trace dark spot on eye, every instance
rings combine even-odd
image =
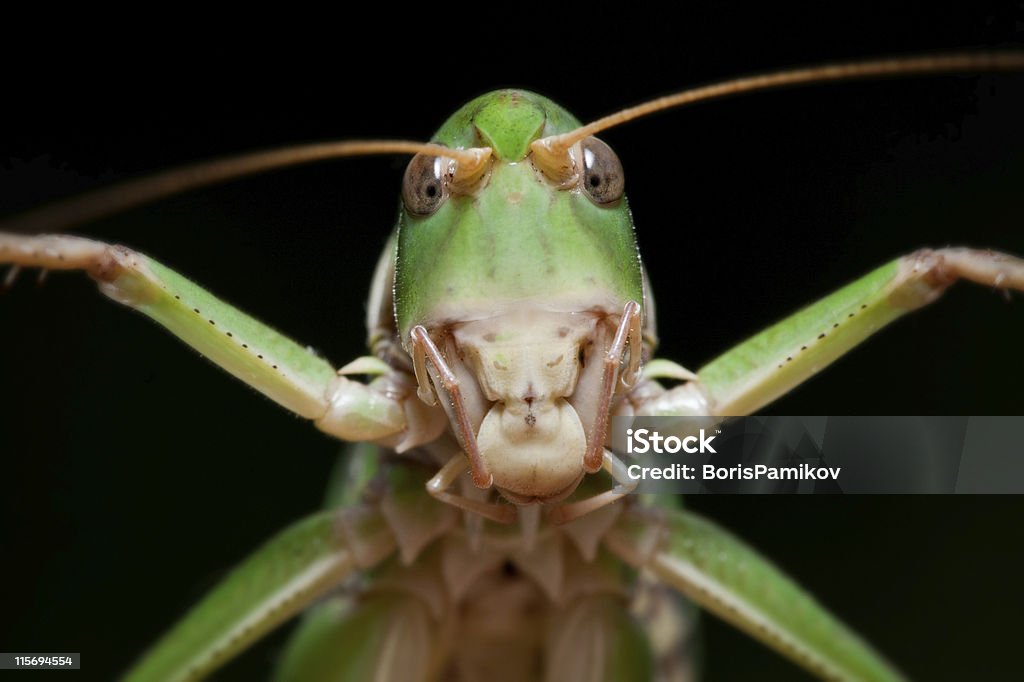
[[[826,335],[825,333],[822,333],[817,337],[820,341],[820,339],[824,339]]]
[[[193,311],[197,314],[201,313],[199,312],[201,311],[197,308],[193,308]]]
[[[848,314],[848,318],[850,318],[854,317],[854,313],[852,312]]]
[[[262,354],[258,354],[257,358],[262,360],[264,356]]]
[[[801,346],[800,350],[803,351],[807,349],[807,346]]]
[[[226,336],[231,337],[233,337],[233,335],[229,330],[227,333],[226,331]]]
[[[833,329],[837,328],[839,325],[838,323],[834,323],[833,325]]]
[[[860,306],[862,310],[865,309],[866,309],[867,305],[865,304],[863,304]]]
[[[248,345],[244,343],[242,345],[243,348],[248,349]]]
[[[178,300],[180,300],[180,295],[175,295],[175,299]]]
[[[215,324],[214,320],[210,319],[208,321],[211,325],[215,325]]]
[[[277,368],[278,370],[278,366],[276,365],[272,365],[272,368],[276,370]]]
[[[583,178],[582,187],[588,196],[598,205],[609,205],[618,201],[623,195],[624,184],[621,163],[616,155],[608,145],[596,138],[591,137],[582,142],[583,153]]]
[[[792,361],[792,357],[790,356],[786,358],[787,362],[788,362]]]
[[[446,195],[445,177],[437,158],[420,154],[413,157],[406,169],[402,191],[404,207],[412,214],[419,216],[424,216],[434,213],[443,202]]]

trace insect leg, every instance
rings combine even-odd
[[[181,679],[194,679],[205,676],[277,626],[340,586],[354,572],[375,569],[375,582],[382,585],[388,570],[416,571],[424,562],[415,561],[436,541],[452,529],[458,514],[449,506],[437,503],[422,493],[427,470],[423,465],[405,460],[383,458],[380,446],[362,443],[351,448],[343,469],[334,475],[327,504],[341,505],[314,515],[284,531],[246,560],[159,641],[128,676],[131,681]],[[403,607],[409,618],[414,618],[416,609]],[[443,594],[443,589],[423,591],[426,595]],[[432,579],[428,566],[423,580]],[[439,612],[438,604],[431,604],[432,612]]]
[[[699,380],[647,398],[629,397],[637,415],[704,414],[735,416],[750,414],[788,392],[864,341],[886,325],[913,310],[933,302],[954,282],[963,279],[995,288],[1024,290],[1024,260],[996,252],[959,248],[921,250],[893,261],[763,331],[723,354],[698,371]]]
[[[218,668],[267,633],[329,592],[355,571],[372,567],[394,552],[397,542],[382,512],[369,506],[347,509],[319,512],[283,531],[247,559],[205,597],[155,645],[125,677],[127,682],[198,679]]]
[[[449,623],[444,577],[435,542],[448,535],[459,515],[452,507],[433,500],[422,492],[427,469],[421,464],[385,456],[376,445],[359,444],[353,447],[335,481],[331,502],[358,495],[361,500],[373,500],[379,495],[380,509],[392,531],[398,547],[397,556],[374,569],[371,574],[347,587],[346,591],[311,609],[291,636],[274,677],[279,682],[294,680],[329,680],[345,681],[380,680],[434,680],[450,637],[444,636],[444,625]]]
[[[481,489],[490,488],[493,483],[493,475],[489,473],[479,450],[474,429],[464,401],[459,379],[448,365],[444,358],[424,327],[417,325],[411,330],[412,353],[420,398],[429,404],[434,403],[432,391],[436,389],[427,374],[427,360],[434,367],[444,390],[450,398],[453,422],[457,425],[457,435],[469,461],[474,484]]]
[[[568,523],[627,496],[637,488],[639,481],[628,477],[625,464],[608,450],[603,449],[603,467],[612,477],[615,482],[614,487],[591,497],[579,501],[566,504],[561,504],[552,508],[548,515],[548,520],[557,525]]]
[[[631,387],[636,380],[642,355],[641,305],[631,300],[625,307],[614,338],[603,358],[602,377],[599,402],[595,419],[588,436],[588,442],[583,464],[584,470],[588,473],[596,473],[603,465],[604,435],[607,431],[608,415],[617,382],[621,380],[625,387]],[[621,373],[621,379],[619,371],[628,341],[630,356],[626,370]]]
[[[291,411],[315,421],[321,429],[348,440],[401,439],[408,424],[419,417],[406,411],[418,409],[389,383],[369,387],[336,374],[330,364],[311,351],[220,300],[155,260],[124,247],[66,235],[28,236],[0,233],[0,264],[56,270],[83,270],[99,283],[101,291],[114,300],[146,314],[222,368]],[[402,443],[407,447],[414,445],[405,437]],[[419,434],[419,443],[431,434]]]
[[[427,492],[436,499],[459,508],[475,513],[499,523],[508,524],[512,523],[517,517],[516,508],[509,504],[485,502],[449,492],[458,479],[470,470],[470,465],[465,455],[460,452],[453,456],[431,480],[426,485]]]
[[[605,545],[612,553],[637,568],[646,570],[696,603],[824,679],[835,680],[871,680],[875,682],[905,679],[888,662],[773,565],[730,534],[699,516],[680,510],[671,511],[632,506],[621,515],[606,537]]]

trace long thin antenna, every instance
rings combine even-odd
[[[973,52],[911,57],[900,57],[820,65],[738,78],[686,90],[621,110],[563,134],[537,140],[533,144],[542,147],[547,154],[565,153],[576,142],[610,128],[659,111],[732,95],[791,86],[902,75],[938,74],[1014,70],[1024,70],[1024,52],[1011,51],[1007,52]]]
[[[248,153],[192,164],[106,187],[29,211],[0,222],[0,231],[15,231],[25,233],[56,232],[140,205],[178,193],[244,176],[284,167],[344,157],[390,154],[426,154],[454,159],[459,165],[460,171],[474,169],[490,155],[488,148],[455,150],[439,145],[400,140],[363,140],[306,144],[273,150]]]

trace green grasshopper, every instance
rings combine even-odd
[[[403,182],[403,207],[396,235],[378,264],[368,316],[372,354],[336,371],[320,358],[243,315],[142,254],[72,237],[0,236],[0,260],[25,267],[88,270],[108,295],[156,319],[216,363],[333,436],[377,443],[354,451],[350,482],[334,493],[335,507],[287,529],[237,570],[128,673],[130,679],[183,679],[203,675],[359,571],[371,576],[352,596],[333,598],[310,613],[282,661],[281,678],[312,679],[332,670],[343,679],[441,677],[588,677],[626,679],[683,673],[674,640],[665,644],[651,618],[634,618],[626,598],[637,589],[624,565],[646,570],[813,672],[837,679],[900,679],[896,671],[780,573],[722,530],[690,513],[646,507],[626,497],[616,458],[603,447],[610,414],[746,414],[772,401],[903,313],[930,301],[958,277],[1004,288],[1024,289],[1024,265],[1012,257],[960,250],[919,253],[893,262],[693,372],[653,359],[654,315],[621,185],[623,171],[613,151],[592,134],[645,111],[640,109],[583,127],[558,105],[531,93],[502,91],[474,100],[444,124],[432,143],[351,143],[254,156],[200,167],[205,182],[315,157],[401,151],[416,153]],[[808,69],[694,91],[651,105],[651,110],[732,91],[806,81],[912,71],[1020,67],[1021,57],[1012,55],[864,63],[839,69]],[[67,224],[181,189],[197,176],[174,172],[17,221],[18,226]],[[523,613],[546,613],[550,630],[541,636]],[[502,613],[503,633],[488,615]],[[658,593],[642,584],[640,599]],[[659,378],[683,383],[662,389]]]

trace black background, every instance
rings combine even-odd
[[[89,680],[114,676],[241,557],[282,526],[316,508],[338,444],[206,363],[146,320],[109,303],[80,275],[53,275],[41,290],[26,275],[0,303],[0,651],[81,651]],[[651,16],[638,27],[587,28],[523,15],[526,28],[508,33],[477,29],[469,42],[449,42],[453,28],[407,42],[383,33],[366,48],[342,39],[314,58],[273,45],[172,61],[152,60],[134,46],[102,56],[64,49],[59,68],[23,69],[6,84],[0,154],[0,209],[9,213],[87,188],[184,162],[292,142],[380,136],[425,139],[462,102],[494,87],[521,86],[549,95],[585,121],[653,96],[723,77],[824,60],[953,48],[1022,45],[1020,7],[974,3],[969,9],[884,13],[868,6],[832,11],[689,11],[671,21]],[[924,245],[967,244],[1023,253],[1024,76],[897,80],[760,94],[664,114],[604,134],[623,160],[638,237],[657,295],[662,354],[695,369],[752,332],[897,255]],[[1018,670],[1021,499],[1014,497],[704,497],[687,501],[769,555],[916,679],[994,678]],[[200,190],[77,229],[79,233],[135,246],[341,364],[363,352],[364,302],[373,265],[393,221],[402,161],[383,158],[325,163]],[[961,285],[937,305],[901,322],[770,408],[777,414],[1019,414],[1024,301]],[[708,617],[704,629],[707,679],[804,679],[800,670]],[[283,641],[280,634],[225,669],[221,679],[260,678]]]

